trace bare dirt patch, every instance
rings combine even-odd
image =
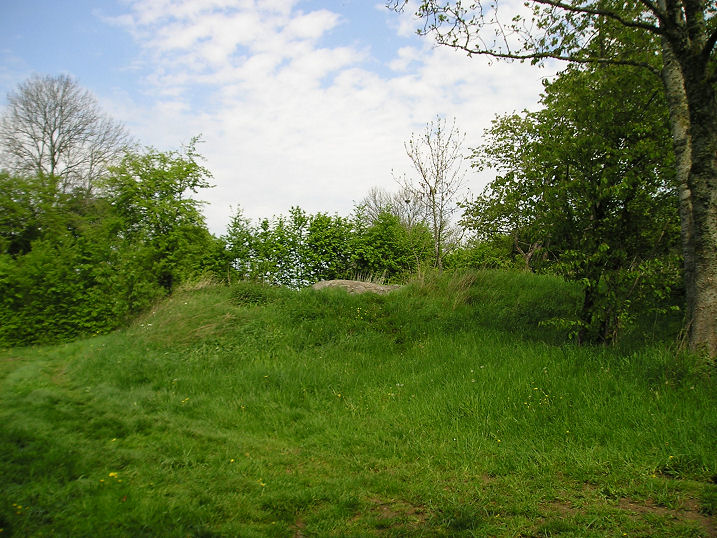
[[[295,522],[293,527],[295,531],[293,535],[293,538],[302,538],[304,537],[304,533],[306,529],[306,525],[302,519],[298,518]]]
[[[373,520],[373,524],[379,529],[388,529],[408,531],[415,530],[421,528],[431,516],[430,512],[426,508],[412,504],[403,500],[387,499],[381,499],[377,497],[373,497],[368,500],[369,506],[353,517],[352,521],[356,523],[360,521],[364,522]]]
[[[548,508],[551,512],[555,513],[561,517],[565,517],[572,516],[578,512],[576,508],[572,504],[567,501],[563,500],[554,500],[547,503],[540,505]]]
[[[717,527],[713,519],[699,511],[697,506],[691,503],[685,504],[684,508],[680,509],[672,509],[655,505],[648,500],[643,503],[639,503],[625,498],[621,498],[617,505],[622,509],[640,515],[653,515],[672,519],[684,522],[695,523],[702,527],[710,537],[717,537]]]

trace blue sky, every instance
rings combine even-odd
[[[396,190],[392,175],[412,172],[402,143],[437,115],[455,119],[459,128],[467,133],[466,148],[479,144],[481,135],[496,114],[535,107],[546,71],[522,64],[493,63],[434,46],[429,38],[417,38],[410,9],[401,16],[386,9],[379,0],[0,0],[0,107],[5,105],[5,95],[31,74],[70,74],[95,95],[106,112],[122,122],[142,144],[172,150],[200,133],[204,141],[200,148],[217,187],[201,193],[210,230],[221,235],[234,208],[242,207],[246,216],[257,218],[286,213],[293,204],[311,212],[322,211],[347,215],[372,186]],[[466,184],[475,193],[490,178],[469,173]]]

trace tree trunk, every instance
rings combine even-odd
[[[686,297],[685,312],[685,325],[688,335],[691,331],[691,319],[695,304],[695,265],[694,224],[691,192],[688,185],[692,161],[692,154],[690,134],[690,117],[681,69],[673,51],[666,39],[663,35],[662,44],[662,53],[663,61],[662,78],[669,111],[669,118],[676,161],[676,181],[679,197],[679,211],[681,222],[681,239],[684,269],[684,277]]]
[[[661,21],[663,68],[662,75],[670,112],[670,120],[677,162],[677,180],[679,185],[681,226],[685,271],[686,305],[686,328],[690,350],[717,358],[717,99],[713,84],[709,78],[709,63],[714,43],[710,45],[705,17],[705,6],[698,3],[688,6],[666,0],[659,0],[658,5],[664,16]]]
[[[694,239],[694,300],[689,329],[689,341],[690,349],[697,352],[705,352],[712,357],[717,357],[717,98],[713,87],[705,75],[701,59],[690,57],[681,62],[689,110],[692,159],[688,180],[691,199]]]
[[[593,281],[588,281],[590,282],[584,289],[583,305],[580,315],[581,325],[577,334],[577,344],[582,345],[591,341],[591,335],[594,313],[596,298],[596,287]]]
[[[525,272],[535,272],[530,263],[532,258],[535,253],[542,249],[542,241],[534,242],[528,242],[528,252],[524,251],[520,246],[518,240],[517,235],[514,235],[513,238],[514,242],[514,246],[519,253],[523,258],[525,265]]]

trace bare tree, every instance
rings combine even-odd
[[[398,216],[403,226],[410,229],[419,224],[427,224],[428,220],[425,205],[420,198],[416,196],[415,192],[405,186],[401,186],[399,190],[395,192],[390,192],[380,187],[374,187],[370,189],[368,193],[358,204],[364,209],[366,218],[373,223],[378,218],[381,213],[389,213]]]
[[[396,178],[403,190],[422,203],[433,236],[434,250],[434,265],[441,269],[446,247],[450,240],[454,238],[456,231],[451,225],[451,218],[457,209],[456,199],[463,186],[465,175],[463,167],[463,143],[466,135],[457,129],[455,120],[449,125],[445,118],[437,117],[435,121],[430,121],[421,135],[412,134],[410,140],[403,144],[417,174],[414,181],[405,176]]]
[[[16,90],[8,94],[7,106],[0,119],[0,145],[3,161],[0,166],[18,175],[35,175],[56,181],[61,192],[80,190],[89,193],[98,179],[132,141],[122,124],[113,120],[102,112],[94,96],[67,75],[53,76],[34,76],[19,84]]]

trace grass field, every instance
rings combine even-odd
[[[428,276],[388,295],[351,296],[339,290],[293,292],[247,284],[179,292],[125,330],[64,345],[0,350],[0,536],[553,536],[716,536],[714,518],[717,502],[717,395],[714,365],[670,351],[663,322],[645,323],[617,348],[575,347],[557,329],[537,325],[540,321],[564,315],[576,306],[577,293],[557,278],[505,272]]]

